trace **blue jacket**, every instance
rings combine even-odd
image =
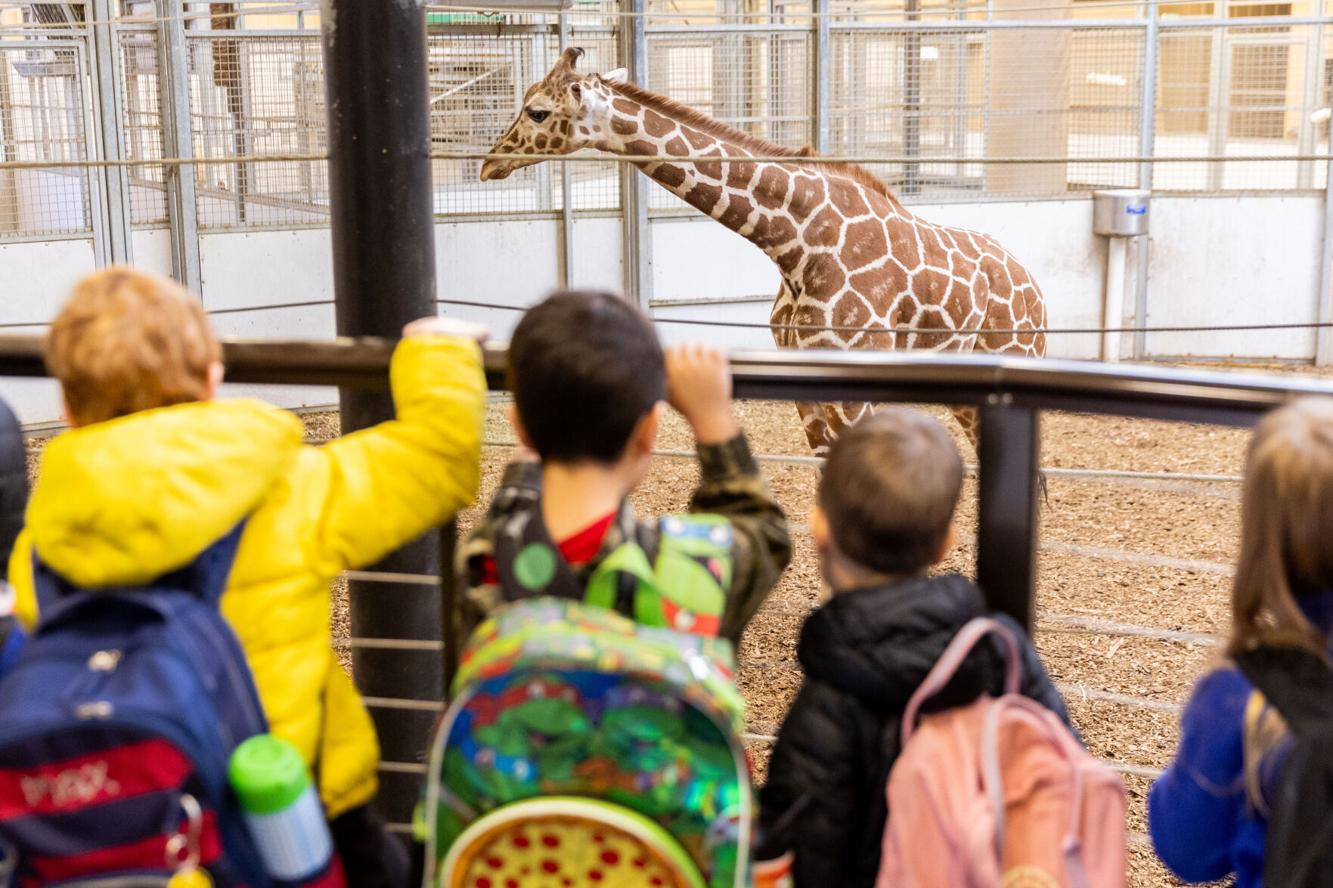
[[[1235,872],[1237,888],[1257,888],[1262,885],[1263,858],[1268,818],[1254,809],[1246,794],[1244,762],[1245,711],[1254,686],[1234,667],[1227,666],[1208,673],[1199,680],[1182,716],[1180,744],[1174,762],[1150,789],[1148,809],[1149,829],[1156,853],[1172,872],[1186,882],[1213,882]],[[1296,598],[1306,617],[1328,635],[1333,628],[1333,590]],[[1266,798],[1276,785],[1284,755],[1280,751],[1263,762],[1260,791]]]
[[[1243,750],[1245,707],[1254,687],[1236,668],[1227,666],[1201,677],[1182,716],[1181,739],[1175,760],[1151,788],[1148,801],[1149,829],[1156,853],[1173,873],[1186,882],[1216,881],[1234,872],[1237,888],[1256,888],[1261,885],[1267,821],[1246,799]]]

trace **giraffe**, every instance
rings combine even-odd
[[[490,153],[559,156],[587,148],[622,155],[663,158],[636,163],[640,170],[666,189],[761,248],[779,268],[782,281],[769,319],[776,344],[783,348],[904,349],[1044,356],[1046,316],[1042,294],[1028,271],[990,236],[924,221],[906,209],[877,177],[861,166],[815,161],[811,148],[792,149],[769,143],[627,81],[625,70],[583,75],[576,67],[583,50],[571,47],[563,52],[546,77],[529,87],[517,117]],[[824,455],[840,430],[860,418],[872,405],[797,403],[805,434],[816,455]],[[498,180],[541,160],[492,157],[479,170],[482,181]],[[961,406],[953,411],[974,449],[978,442],[976,410]],[[779,158],[772,161],[671,160],[692,155]]]

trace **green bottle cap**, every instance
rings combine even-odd
[[[249,813],[259,815],[270,814],[285,809],[297,800],[310,784],[309,770],[298,749],[289,742],[268,733],[249,738],[238,746],[230,758],[228,770],[229,780],[244,810]]]

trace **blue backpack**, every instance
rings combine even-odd
[[[187,566],[142,587],[90,591],[77,588],[37,561],[33,569],[42,618],[10,673],[0,683],[0,842],[15,865],[15,888],[41,885],[166,884],[173,874],[203,869],[218,888],[270,886],[226,778],[229,755],[240,742],[268,728],[241,646],[217,609],[243,528],[239,526]]]

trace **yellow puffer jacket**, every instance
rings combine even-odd
[[[248,515],[222,608],[245,648],[273,732],[295,743],[318,769],[321,794],[330,818],[369,801],[377,791],[378,744],[368,713],[332,651],[330,581],[342,570],[365,566],[444,521],[473,500],[478,484],[485,387],[478,346],[470,341],[432,336],[404,339],[393,356],[390,376],[398,418],[317,447],[303,445],[303,424],[290,413],[256,401],[232,400],[172,406],[68,431],[47,444],[27,513],[27,524],[9,564],[21,621],[31,626],[37,616],[31,569],[33,548],[49,567],[82,587],[97,588],[143,583],[183,566]]]

